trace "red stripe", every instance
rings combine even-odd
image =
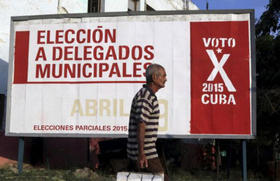
[[[21,83],[34,84],[84,84],[99,83],[146,83],[146,81],[88,81],[82,82],[78,81],[72,82],[67,81],[55,82],[46,81],[42,82],[23,82]]]
[[[15,43],[14,65],[14,83],[27,83],[28,64],[28,60],[29,42],[29,31],[18,31],[20,32],[16,32]]]

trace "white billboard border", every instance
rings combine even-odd
[[[74,134],[40,133],[11,133],[6,131],[10,128],[11,102],[11,94],[13,75],[13,67],[11,63],[13,63],[14,45],[14,23],[18,21],[24,21],[40,19],[53,19],[74,18],[97,17],[110,17],[123,16],[160,15],[177,15],[200,14],[250,14],[250,35],[251,71],[251,86],[252,84],[250,101],[251,103],[251,135],[233,134],[201,134],[179,135],[159,135],[159,138],[182,138],[205,139],[255,139],[257,132],[257,127],[256,123],[257,119],[256,108],[256,89],[257,91],[256,82],[256,58],[255,35],[255,14],[253,9],[243,9],[241,10],[199,10],[177,11],[163,11],[127,12],[94,13],[72,14],[59,14],[43,15],[21,16],[17,16],[11,17],[10,34],[9,62],[8,90],[7,95],[6,123],[5,136],[28,137],[69,137],[78,138],[101,137],[120,138],[124,138],[128,136],[125,134]]]

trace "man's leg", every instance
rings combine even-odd
[[[139,172],[140,171],[139,167],[137,163],[137,161],[129,159],[128,160],[128,171],[131,172]]]
[[[149,159],[148,162],[148,168],[145,169],[149,172],[155,173],[153,174],[158,173],[164,173],[164,180],[167,181],[168,181],[168,177],[167,173],[165,173],[161,162],[159,158],[152,158],[154,159]]]

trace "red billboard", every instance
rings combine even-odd
[[[252,130],[250,122],[251,109],[250,98],[250,42],[248,21],[219,21],[215,22],[191,22],[191,95],[192,99],[191,104],[191,133],[198,134],[251,134]]]

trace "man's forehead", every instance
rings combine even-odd
[[[160,70],[161,71],[165,72],[165,68],[161,67]]]
[[[166,75],[166,72],[164,68],[160,68],[159,71],[161,74]]]

